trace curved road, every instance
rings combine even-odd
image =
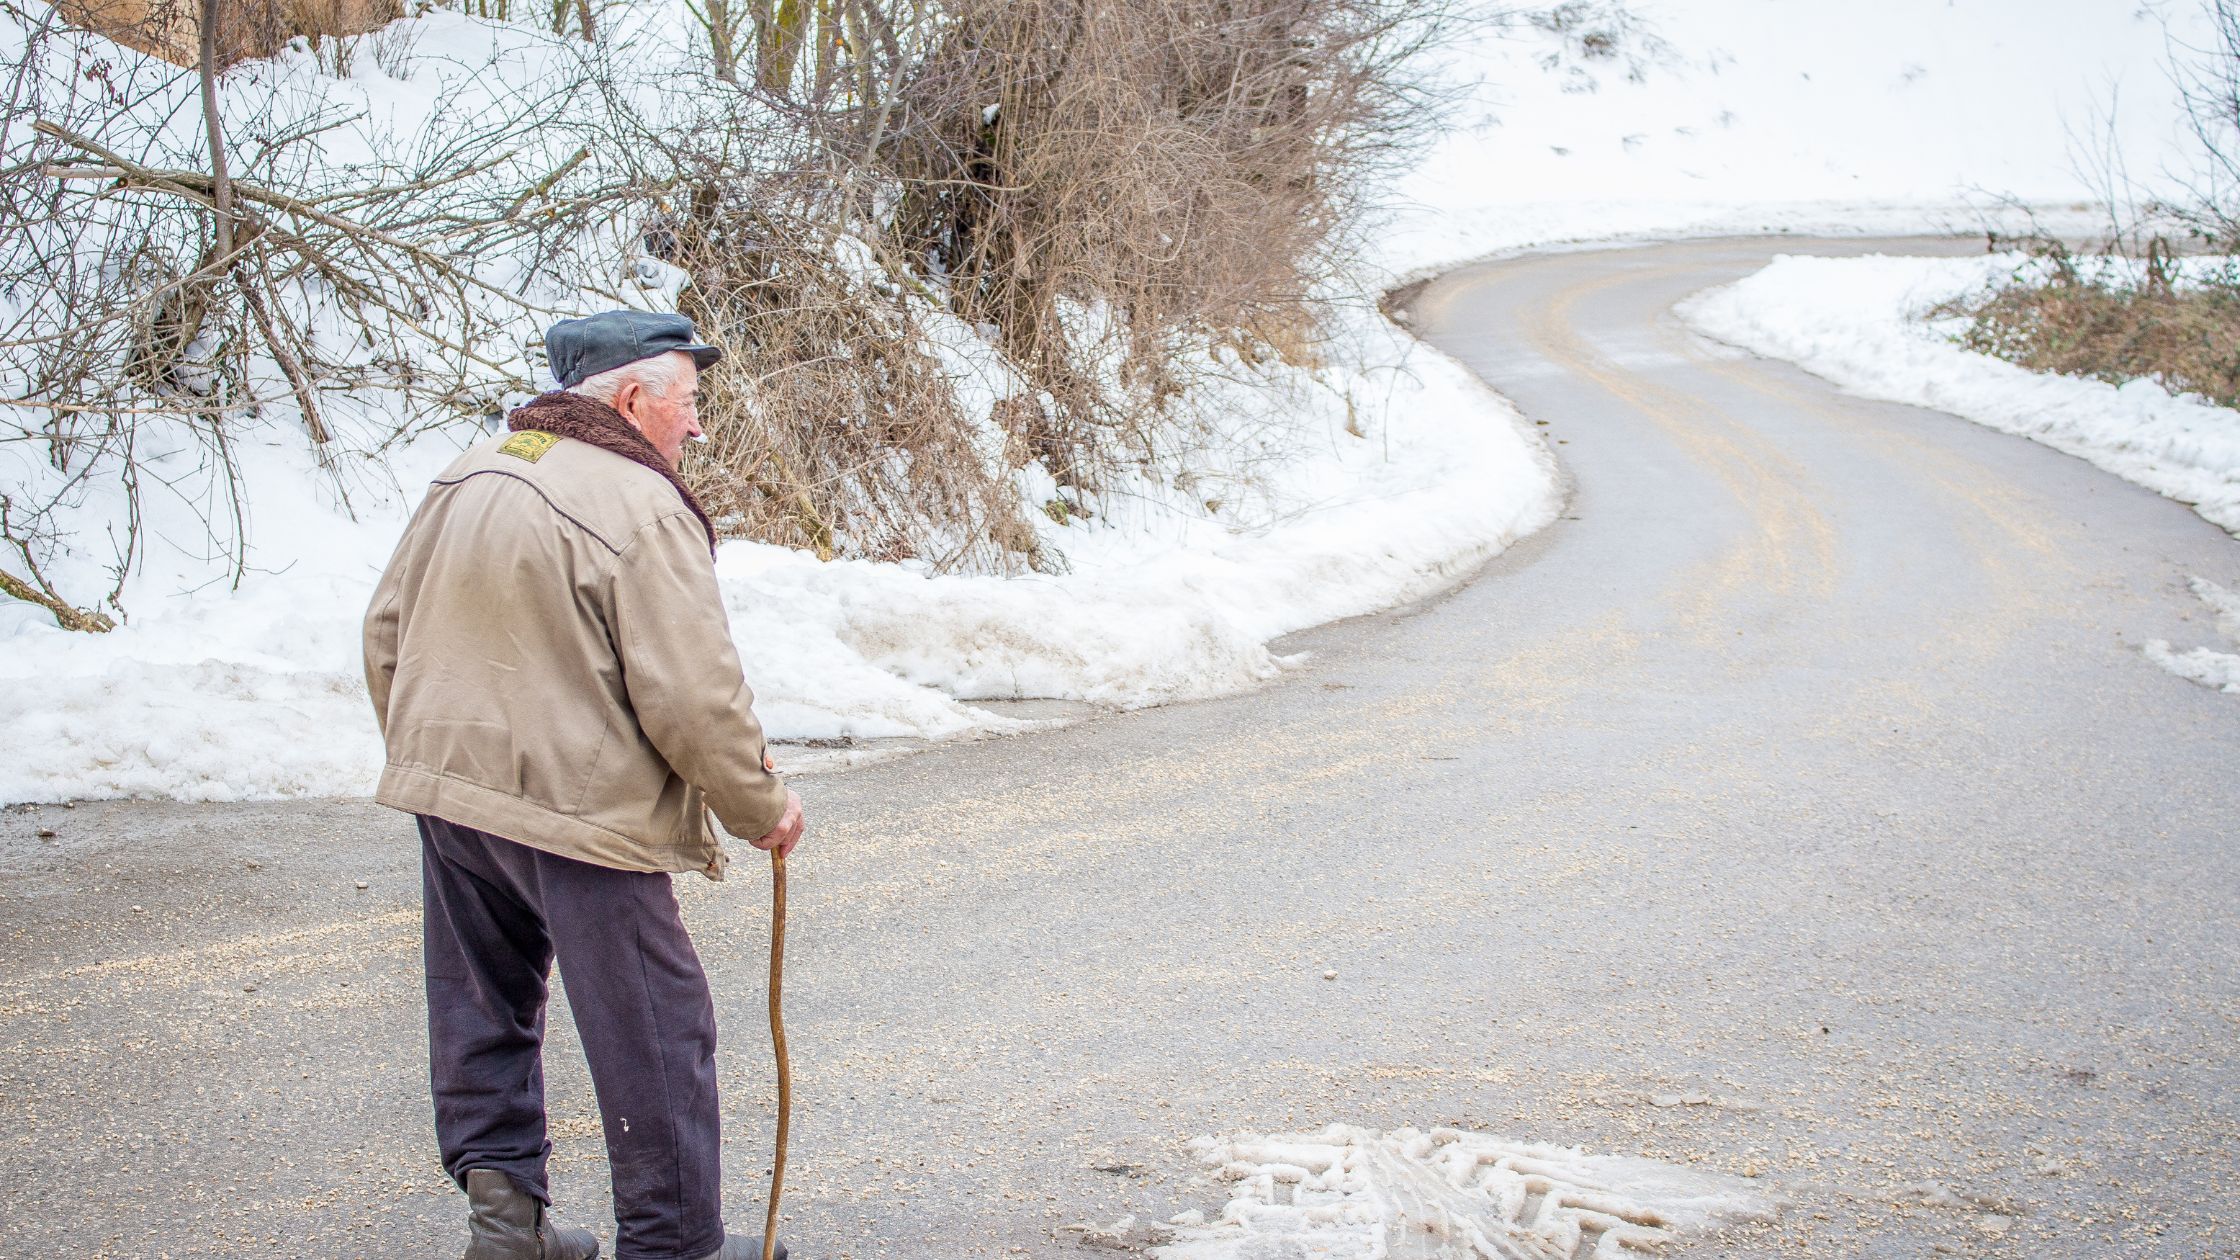
[[[2184,578],[2240,579],[2240,545],[2185,510],[2047,449],[1936,414],[1842,397],[1804,374],[1698,342],[1667,314],[1676,299],[1794,249],[1858,252],[1863,242],[1733,241],[1532,256],[1451,274],[1410,301],[1417,326],[1545,422],[1576,485],[1564,519],[1433,605],[1297,636],[1314,659],[1269,689],[810,777],[813,836],[796,865],[789,997],[799,1098],[788,1219],[803,1258],[1079,1255],[1063,1224],[1218,1206],[1182,1143],[1222,1129],[1446,1123],[1753,1174],[1790,1204],[1777,1224],[1685,1244],[1682,1256],[2232,1256],[2240,1253],[2240,855],[2240,704],[2156,670],[2138,643],[2209,638]],[[455,1255],[461,1213],[429,1150],[417,990],[417,862],[404,819],[357,801],[248,807],[106,804],[0,815],[0,1256],[341,1256]],[[726,886],[679,881],[719,993],[734,1224],[756,1223],[771,1096],[761,1018],[765,880],[750,863]],[[604,1170],[573,1034],[555,1018],[555,1178],[573,1220],[604,1221]]]

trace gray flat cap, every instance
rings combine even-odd
[[[699,368],[706,370],[723,356],[721,348],[696,341],[695,325],[683,315],[626,310],[613,310],[554,324],[546,333],[545,344],[550,371],[563,387],[574,387],[587,377],[643,359],[674,351],[690,352]]]

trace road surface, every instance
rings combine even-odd
[[[787,1230],[803,1259],[1080,1255],[1064,1225],[1219,1206],[1183,1143],[1221,1130],[1448,1124],[1754,1175],[1789,1204],[1778,1223],[1683,1245],[1680,1256],[2233,1256],[2240,1253],[2240,703],[2165,674],[2140,656],[2144,639],[2210,640],[2187,575],[2240,580],[2240,545],[2184,509],[2050,450],[1931,412],[1848,399],[1802,373],[1699,342],[1673,321],[1672,303],[1786,250],[1861,251],[1865,243],[1733,241],[1531,256],[1452,274],[1409,302],[1415,325],[1542,420],[1575,486],[1562,520],[1431,605],[1297,635],[1312,660],[1263,690],[806,778],[813,833],[794,865],[789,1004],[798,1094]],[[418,857],[405,819],[358,801],[238,807],[113,802],[0,814],[0,1256],[326,1257],[456,1255],[463,1212],[431,1152],[417,977]],[[732,1223],[758,1229],[772,1094],[762,1013],[767,878],[749,861],[725,885],[679,880],[720,1007]],[[557,1187],[566,1217],[611,1231],[589,1088],[566,1019],[555,1013],[550,1072]]]

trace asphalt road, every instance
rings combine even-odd
[[[1409,303],[1418,326],[1541,419],[1576,485],[1565,518],[1441,601],[1296,637],[1313,660],[1264,690],[804,778],[813,832],[794,865],[789,1006],[798,1095],[787,1231],[802,1258],[1079,1255],[1065,1224],[1218,1206],[1183,1143],[1226,1129],[1445,1123],[1752,1174],[1789,1204],[1778,1223],[1683,1246],[1683,1256],[2240,1256],[2240,703],[2163,673],[2139,654],[2144,639],[2211,640],[2186,576],[2240,581],[2240,545],[2186,510],[2049,450],[1933,413],[1845,398],[1799,372],[1698,343],[1667,314],[1672,302],[1788,248],[1855,252],[1860,242],[1713,242],[1528,257],[1450,275]],[[0,1256],[455,1256],[463,1217],[429,1140],[417,974],[418,861],[406,819],[357,801],[244,807],[113,802],[0,814]],[[722,1016],[732,1221],[757,1228],[772,1095],[762,1008],[767,879],[749,862],[725,885],[679,880]],[[611,1233],[589,1088],[566,1019],[556,1016],[549,1085],[563,1210]],[[1654,1105],[1674,1093],[1748,1104]]]

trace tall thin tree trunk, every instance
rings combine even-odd
[[[814,11],[814,99],[824,100],[839,66],[839,55],[842,49],[838,16],[832,0],[816,0]]]
[[[304,422],[314,442],[323,447],[329,438],[316,401],[312,383],[285,342],[259,292],[253,287],[246,259],[236,255],[236,222],[216,85],[217,34],[220,0],[202,0],[199,55],[200,87],[210,153],[216,264],[230,272],[267,346],[286,377],[302,411]]]
[[[224,265],[232,266],[234,220],[230,180],[227,167],[216,86],[216,45],[220,0],[202,0],[200,17],[199,64],[200,86],[211,165],[216,241],[215,257]]]
[[[801,56],[813,12],[811,0],[778,0],[775,13],[769,22],[757,30],[758,80],[765,91],[781,96],[789,93],[797,61]]]
[[[737,20],[727,0],[706,0],[706,23],[709,33],[716,77],[723,82],[736,82],[736,53],[734,36]]]

